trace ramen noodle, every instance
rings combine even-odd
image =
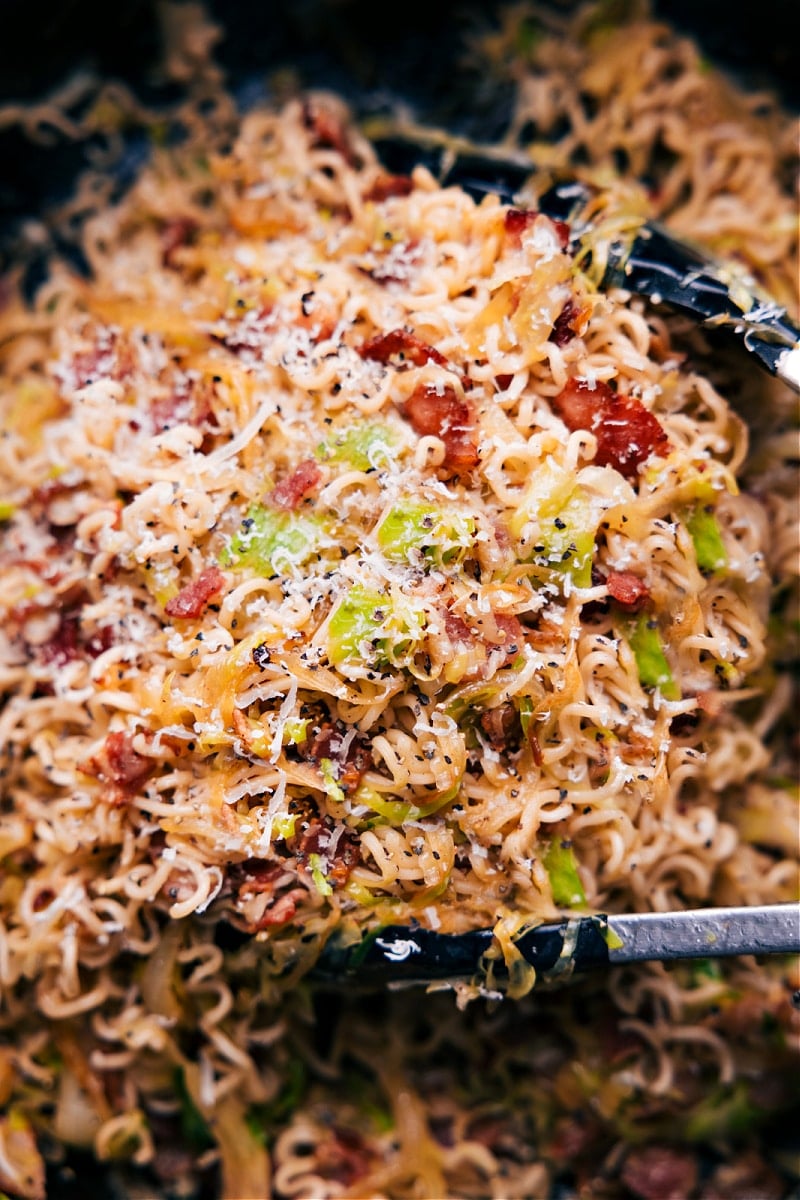
[[[564,29],[511,8],[499,32],[470,46],[475,61],[509,73],[517,96],[507,146],[530,150],[533,178],[514,205],[442,186],[426,168],[392,175],[339,98],[311,89],[238,114],[207,59],[197,71],[181,141],[163,140],[123,198],[108,198],[102,171],[87,175],[62,219],[80,218],[84,274],[57,261],[30,304],[12,275],[0,314],[3,808],[0,818],[1,1187],[33,1200],[45,1194],[43,1157],[70,1146],[142,1167],[165,1188],[214,1186],[222,1196],[546,1196],[554,1180],[593,1161],[636,1196],[714,1194],[734,1184],[779,1195],[780,1177],[753,1146],[738,1167],[725,1159],[727,1140],[790,1106],[795,966],[783,960],[620,973],[575,995],[541,996],[513,944],[520,929],[567,914],[786,901],[797,897],[797,810],[786,747],[792,702],[787,628],[796,602],[796,453],[785,391],[675,318],[621,290],[602,292],[563,224],[537,212],[537,196],[558,172],[576,171],[596,194],[595,264],[608,231],[654,216],[730,261],[796,312],[791,122],[770,99],[736,93],[673,31],[644,17],[616,30],[582,12]],[[326,942],[409,921],[445,933],[490,927],[507,970],[424,999],[425,1052],[409,1001],[347,1002],[324,1050],[316,1049],[308,975]],[[676,1139],[718,1148],[710,1184]],[[87,120],[113,125],[114,93],[100,92]],[[559,1025],[558,1037],[531,1028],[531,1014]]]

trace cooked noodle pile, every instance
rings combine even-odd
[[[87,175],[67,217],[80,213],[87,279],[57,263],[29,306],[12,278],[0,312],[2,568],[0,894],[0,1186],[23,1198],[44,1196],[42,1154],[70,1145],[151,1168],[166,1189],[214,1178],[221,1196],[546,1196],[554,1179],[604,1164],[591,1194],[696,1195],[740,1184],[772,1197],[783,1184],[755,1149],[732,1168],[725,1147],[791,1104],[794,963],[638,969],[570,995],[531,994],[534,973],[515,959],[513,935],[531,923],[571,913],[777,902],[797,898],[797,798],[791,782],[789,636],[796,600],[796,450],[783,389],[678,320],[623,292],[602,293],[560,224],[537,212],[537,196],[557,174],[576,170],[596,191],[598,236],[641,216],[655,216],[730,260],[796,313],[793,123],[767,98],[736,94],[673,32],[644,18],[616,31],[581,13],[563,30],[512,8],[500,32],[474,42],[477,63],[514,80],[516,105],[508,140],[540,169],[514,207],[441,186],[426,169],[390,175],[339,99],[313,90],[238,116],[205,59],[195,94],[217,104],[177,145],[160,145],[124,198],[104,203],[101,174]],[[408,921],[447,932],[493,927],[511,996],[492,1017],[482,979],[443,997],[388,1000],[371,1026],[353,999],[324,1046],[315,1048],[308,974],[326,941]],[[716,1177],[702,1192],[693,1151],[669,1148],[673,1138],[717,1147]],[[675,1175],[671,1190],[647,1191],[659,1170]]]

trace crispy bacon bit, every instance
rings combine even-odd
[[[634,397],[617,395],[605,382],[600,381],[593,386],[584,381],[572,380],[552,402],[552,406],[570,430],[582,429],[592,432],[597,440],[596,465],[611,466],[627,478],[635,477],[641,466],[653,454],[664,454],[668,451],[669,441],[658,420]]]
[[[66,616],[62,614],[56,633],[40,647],[39,652],[42,663],[59,667],[64,666],[79,657],[79,622],[76,616]]]
[[[356,157],[348,138],[346,128],[341,118],[330,108],[314,100],[306,100],[303,109],[304,124],[312,132],[312,145],[317,148],[330,148],[339,152],[347,163],[352,166],[356,164]]]
[[[334,840],[332,826],[327,818],[322,821],[312,821],[306,830],[298,836],[295,850],[298,860],[305,863],[312,854],[318,855],[325,860],[325,876],[332,886],[343,886],[347,881],[354,867],[360,859],[360,846],[356,835],[346,830]]]
[[[153,433],[160,433],[178,424],[189,424],[197,428],[206,423],[217,424],[211,401],[212,385],[208,385],[193,386],[181,391],[175,391],[166,396],[156,398],[152,403],[150,410],[150,419]]]
[[[245,899],[255,895],[273,892],[277,880],[286,870],[281,862],[271,862],[260,859],[249,859],[233,865],[229,870],[229,875],[240,899]]]
[[[569,223],[559,220],[551,219],[551,223],[556,231],[562,250],[566,251],[569,247],[571,235],[571,229]]]
[[[230,865],[228,872],[228,881],[235,896],[237,908],[245,921],[248,932],[252,934],[273,926],[285,924],[295,916],[299,902],[307,896],[305,888],[294,886],[277,895],[280,890],[297,881],[296,876],[287,870],[281,862],[271,862],[259,859],[252,859]]]
[[[300,299],[300,310],[295,319],[297,325],[308,332],[310,340],[315,344],[331,338],[336,328],[337,322],[337,315],[332,308],[320,301],[313,290],[303,293]]]
[[[361,357],[381,362],[385,365],[395,356],[406,359],[415,366],[422,366],[431,361],[441,366],[449,367],[448,361],[438,350],[424,342],[406,329],[396,329],[386,333],[380,334],[363,343],[359,350]]]
[[[628,612],[637,612],[648,602],[650,595],[648,586],[642,579],[630,572],[622,572],[610,571],[605,582],[609,593],[619,606]]]
[[[697,1165],[694,1158],[689,1154],[665,1145],[651,1145],[632,1151],[627,1157],[621,1173],[622,1182],[639,1200],[685,1200],[695,1189],[698,1179]]]
[[[314,726],[304,742],[300,743],[297,748],[302,757],[317,766],[324,760],[328,760],[333,764],[337,782],[346,795],[355,792],[364,774],[372,765],[372,757],[366,743],[358,737],[349,737],[346,727],[340,722],[325,721]]]
[[[442,614],[446,635],[454,647],[463,646],[469,647],[478,640],[472,628],[460,617],[449,609],[443,609]]]
[[[364,196],[364,200],[380,203],[390,198],[407,196],[414,190],[414,183],[410,176],[390,174],[386,173],[378,177]]]
[[[519,748],[521,733],[521,726],[518,713],[513,704],[505,703],[482,713],[479,722],[481,729],[485,735],[492,749],[499,753],[512,752]]]
[[[323,1178],[331,1180],[348,1188],[368,1172],[372,1164],[374,1154],[358,1131],[336,1126],[331,1129],[331,1138],[318,1142],[315,1151],[316,1166]]]
[[[493,646],[501,648],[506,652],[506,661],[512,661],[519,654],[525,642],[524,630],[518,618],[512,615],[492,612],[492,615],[497,629],[503,635],[503,639],[500,643],[494,642]]]
[[[166,222],[161,231],[160,237],[162,253],[162,262],[164,266],[172,267],[175,250],[191,242],[198,228],[196,220],[186,217],[179,217]]]
[[[121,335],[102,329],[91,349],[77,353],[73,358],[72,365],[76,387],[81,388],[101,378],[108,378],[118,381],[123,381],[133,372],[136,362],[132,347]]]
[[[125,732],[112,732],[107,736],[100,752],[81,765],[82,771],[114,786],[118,793],[118,797],[123,799],[135,792],[137,788],[154,770],[154,760],[139,753],[133,746],[133,735]]]
[[[548,1156],[560,1163],[572,1163],[592,1148],[600,1132],[598,1126],[580,1110],[561,1117],[555,1123],[552,1138],[548,1147]]]
[[[432,385],[422,384],[416,388],[404,407],[403,413],[420,436],[437,436],[443,441],[445,448],[444,465],[457,472],[468,470],[476,466],[479,461],[473,406],[466,399],[460,398],[454,388],[446,387],[440,392]]]
[[[504,391],[509,387],[514,377],[512,374],[500,374],[495,377],[495,381],[499,390]]]
[[[280,482],[269,494],[268,501],[273,505],[286,511],[293,511],[298,509],[303,499],[317,489],[322,479],[322,473],[317,463],[313,459],[302,461],[288,477]]]
[[[412,276],[419,263],[420,255],[420,246],[419,241],[416,237],[391,245],[374,266],[365,271],[376,283],[383,285],[407,282]]]
[[[510,207],[504,214],[504,228],[509,237],[519,243],[522,237],[538,215],[536,210],[524,210]]]
[[[86,640],[85,647],[86,651],[92,658],[96,658],[110,648],[114,643],[114,630],[112,625],[107,625],[101,627],[92,635]]]
[[[568,300],[561,312],[555,321],[552,333],[549,340],[558,346],[563,347],[576,336],[577,331],[573,324],[580,315],[572,301]]]
[[[56,897],[55,893],[50,887],[46,887],[39,890],[34,897],[31,906],[34,912],[40,912],[51,905]]]
[[[270,927],[288,923],[296,914],[298,903],[308,895],[304,888],[294,888],[282,895],[266,908],[260,918],[251,924],[252,931],[257,932]]]
[[[224,575],[215,565],[203,571],[199,576],[188,584],[175,596],[166,603],[164,610],[169,617],[184,619],[199,617],[212,597],[220,593],[224,585]]]
[[[505,212],[504,223],[505,231],[511,241],[518,247],[521,243],[522,237],[527,230],[542,214],[535,210],[526,210],[510,208]],[[571,232],[570,227],[566,222],[547,218],[555,231],[562,251],[566,251],[569,245]]]

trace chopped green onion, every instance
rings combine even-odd
[[[308,719],[296,718],[290,718],[286,720],[283,729],[283,744],[299,745],[306,741],[307,735],[307,728],[310,722]]]
[[[527,737],[531,722],[533,717],[534,706],[531,697],[520,697],[518,700],[518,708],[523,735]]]
[[[310,854],[308,860],[313,882],[319,894],[325,897],[330,896],[334,890],[323,872],[322,865],[323,860],[319,854]]]
[[[329,618],[327,654],[334,666],[358,659],[381,667],[391,663],[398,665],[399,660],[410,651],[422,635],[425,623],[423,612],[401,598],[396,598],[356,585],[339,602]]]
[[[673,677],[662,646],[657,625],[643,612],[627,636],[634,655],[641,684],[645,687],[658,688],[666,700],[676,700],[680,698],[680,690]]]
[[[550,843],[544,855],[543,862],[549,877],[554,901],[559,907],[574,908],[585,906],[586,897],[578,871],[574,853],[570,842],[555,837]]]
[[[308,561],[318,550],[323,528],[322,518],[273,510],[254,504],[248,511],[239,531],[234,535],[222,557],[222,565],[246,567],[268,575],[276,574],[290,566],[298,566]]]
[[[287,840],[294,836],[296,822],[298,818],[298,814],[286,814],[274,817],[272,826],[275,837],[279,840]]]
[[[320,762],[320,769],[324,782],[326,794],[332,799],[337,802],[342,802],[345,798],[345,794],[338,782],[338,778],[333,761],[328,758],[323,758]]]
[[[412,562],[421,557],[430,563],[439,566],[449,564],[461,557],[473,545],[476,529],[475,520],[453,509],[425,503],[406,503],[395,505],[382,519],[376,530],[377,541],[384,555],[392,561]]]
[[[711,507],[703,504],[696,504],[686,516],[686,525],[694,545],[698,568],[703,572],[711,573],[723,570],[728,565],[728,555],[717,520]]]
[[[353,804],[365,806],[382,818],[388,824],[398,826],[409,820],[422,820],[441,810],[444,806],[456,798],[460,790],[460,782],[452,787],[431,797],[426,803],[420,804],[388,798],[365,784],[361,784],[353,796]]]
[[[394,456],[392,452],[397,446],[398,438],[394,431],[384,424],[362,421],[344,430],[329,441],[323,443],[317,448],[316,455],[320,460],[346,464],[357,470],[364,471],[376,468],[391,461]]]
[[[533,475],[527,487],[522,501],[508,523],[513,537],[521,538],[527,525],[534,521],[538,526],[538,535],[530,561],[557,575],[567,575],[577,587],[591,586],[591,571],[599,513],[584,488],[574,483],[574,474],[548,459]]]

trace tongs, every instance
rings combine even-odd
[[[713,261],[701,249],[677,239],[658,223],[643,220],[632,221],[628,229],[610,241],[602,268],[601,291],[617,286],[648,298],[655,305],[666,305],[687,314],[709,329],[717,329],[739,342],[762,368],[800,394],[800,329],[789,319],[784,308],[762,292],[742,270]],[[452,136],[414,126],[386,127],[374,121],[371,137],[382,163],[392,170],[409,172],[418,163],[426,166],[443,186],[457,185],[478,200],[491,192],[510,205],[516,203],[537,168],[527,155],[475,146]],[[555,184],[536,199],[536,209],[555,219],[569,224],[570,250],[588,260],[592,218],[584,219],[592,198],[592,189],[579,181],[565,180]]]
[[[565,981],[574,973],[621,964],[701,958],[708,959],[744,955],[800,954],[800,902],[764,906],[724,907],[681,911],[577,916],[527,927],[512,942],[524,961],[535,968],[537,982]],[[495,938],[490,928],[455,935],[409,925],[393,925],[371,932],[352,945],[333,939],[325,947],[311,976],[317,983],[380,989],[503,979],[505,969],[502,957],[493,957]]]

